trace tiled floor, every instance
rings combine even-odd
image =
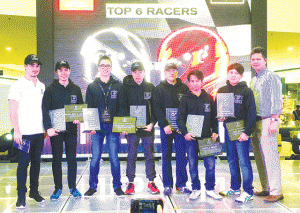
[[[234,201],[235,197],[228,197],[218,201],[206,197],[203,184],[205,170],[202,161],[199,161],[199,169],[202,186],[202,192],[200,198],[194,201],[190,201],[187,195],[182,195],[174,191],[172,195],[168,197],[161,195],[151,195],[147,190],[147,181],[144,169],[144,161],[137,161],[137,174],[135,180],[136,190],[136,194],[132,196],[126,196],[122,198],[117,197],[113,192],[111,181],[110,166],[108,161],[102,161],[98,187],[96,194],[90,198],[76,198],[70,197],[67,185],[67,178],[66,174],[67,168],[65,161],[63,164],[64,177],[63,175],[64,187],[62,197],[56,201],[51,201],[49,198],[54,189],[51,166],[51,162],[42,162],[41,166],[40,185],[39,189],[46,202],[42,204],[38,204],[33,200],[28,197],[26,201],[27,207],[22,210],[16,210],[15,205],[17,197],[16,186],[16,163],[0,163],[0,212],[10,213],[11,212],[99,212],[106,213],[111,212],[129,213],[131,199],[144,198],[159,198],[163,199],[165,207],[163,212],[180,212],[184,213],[213,212],[276,212],[280,213],[289,212],[300,212],[300,161],[286,160],[281,160],[282,176],[282,183],[284,200],[274,203],[265,203],[262,198],[256,197],[251,201],[245,204],[238,203]],[[229,169],[227,161],[217,159],[216,172],[216,192],[229,187],[230,182]],[[82,195],[89,187],[88,183],[89,173],[89,161],[80,161],[78,164],[77,186]],[[159,189],[163,192],[163,187],[161,179],[161,161],[157,161],[156,164],[157,177],[155,181]],[[122,160],[121,164],[123,189],[125,190],[128,182],[125,174],[126,162]],[[252,161],[254,176],[254,187],[259,188],[258,176],[255,163],[256,162]],[[175,164],[172,172],[175,172]],[[188,183],[189,188],[191,183]]]

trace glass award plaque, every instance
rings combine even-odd
[[[136,124],[138,128],[142,128],[146,126],[146,106],[144,105],[134,105],[130,106],[130,115],[131,117],[135,117],[136,119]]]
[[[18,149],[22,151],[22,152],[29,153],[30,149],[30,141],[26,139],[22,139],[22,143],[20,144],[19,144],[14,141],[14,142],[13,146]]]
[[[82,108],[83,118],[83,128],[84,128],[82,132],[85,133],[87,133],[93,130],[101,130],[99,118],[98,108]]]
[[[231,141],[235,141],[238,140],[239,136],[243,133],[245,129],[244,120],[240,120],[240,121],[231,122],[225,123],[229,136]]]
[[[200,156],[202,157],[206,157],[214,155],[217,155],[222,153],[222,150],[220,142],[214,141],[213,142],[212,138],[205,138],[201,140],[200,139],[198,140],[197,141],[199,149]]]
[[[57,130],[62,131],[66,131],[66,121],[65,112],[65,108],[60,108],[62,109],[50,110],[49,113],[51,120],[52,127]]]
[[[217,116],[218,118],[225,117],[235,117],[234,106],[234,94],[232,93],[218,93],[217,96]]]
[[[66,105],[64,106],[66,113],[66,122],[73,122],[75,120],[80,120],[78,121],[83,122],[83,113],[82,109],[85,108],[87,108],[87,104],[69,104],[71,105]]]
[[[178,128],[176,120],[178,111],[178,108],[166,108],[166,118],[168,122],[172,129],[173,130],[177,130]]]
[[[115,132],[120,133],[124,132],[132,134],[135,134],[136,132],[136,118],[130,117],[114,117],[113,122],[113,127],[112,132]]]
[[[187,119],[187,128],[188,132],[193,134],[196,138],[200,138],[202,134],[203,123],[204,121],[204,116],[202,115],[194,115],[188,114]]]

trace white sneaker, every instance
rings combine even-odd
[[[189,197],[189,199],[194,200],[198,198],[200,196],[201,192],[200,190],[193,190]]]
[[[218,193],[223,196],[237,195],[241,194],[241,191],[239,190],[234,190],[230,188],[228,191],[222,191]]]
[[[222,196],[218,194],[213,190],[206,190],[206,195],[213,198],[218,200],[222,199]]]
[[[253,200],[253,195],[250,195],[246,192],[242,192],[240,196],[234,200],[237,202],[240,202],[245,203],[251,200]]]

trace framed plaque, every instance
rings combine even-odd
[[[62,109],[50,110],[49,113],[51,120],[52,127],[57,130],[62,131],[66,131],[66,123],[65,108],[60,108]]]
[[[243,133],[245,129],[244,120],[240,120],[240,121],[231,122],[225,123],[229,136],[231,141],[235,141],[238,140],[239,136]]]
[[[120,133],[124,132],[134,134],[136,133],[136,118],[130,117],[114,117],[113,122],[113,127],[112,132],[118,132]]]
[[[166,108],[166,118],[168,122],[172,129],[173,130],[177,130],[178,128],[176,120],[178,111],[178,108]]]
[[[30,141],[26,139],[22,139],[22,143],[20,144],[19,144],[14,141],[14,142],[13,146],[18,149],[22,151],[22,152],[29,153],[30,149]]]
[[[78,121],[83,122],[83,113],[82,109],[85,108],[87,108],[87,104],[69,104],[71,105],[66,105],[64,106],[66,113],[66,122],[73,122],[75,120],[80,120]]]
[[[214,141],[213,142],[212,138],[205,138],[201,140],[199,138],[197,141],[199,148],[199,152],[201,157],[206,157],[214,155],[217,155],[222,153],[222,148],[220,142]]]
[[[218,118],[225,117],[235,117],[234,106],[234,93],[218,93],[217,96],[217,116]]]
[[[204,116],[202,115],[194,115],[188,114],[187,119],[187,128],[188,132],[193,134],[196,138],[200,138],[202,134],[203,123],[204,121]]]
[[[131,117],[135,117],[136,119],[136,125],[138,128],[142,128],[146,126],[146,121],[147,123],[146,116],[146,106],[144,105],[131,105],[130,108],[130,115]]]
[[[85,133],[87,133],[93,130],[101,130],[100,125],[99,117],[98,108],[82,108],[83,118],[83,126],[84,128],[82,132]]]

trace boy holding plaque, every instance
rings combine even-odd
[[[50,110],[62,109],[65,105],[76,104],[84,104],[80,87],[73,83],[69,78],[71,72],[69,63],[66,61],[58,61],[55,66],[55,71],[59,79],[54,79],[51,85],[47,87],[44,94],[42,107],[43,111],[43,119],[44,127],[49,135],[52,149],[53,160],[52,163],[52,170],[54,179],[55,189],[53,193],[50,197],[51,200],[57,200],[61,196],[63,187],[62,182],[62,166],[61,166],[63,150],[63,142],[65,142],[66,156],[68,168],[68,184],[71,194],[75,197],[80,197],[81,195],[76,187],[77,165],[76,159],[77,139],[77,124],[79,124],[78,120],[66,123],[66,131],[60,131],[55,128],[53,123],[51,123]]]
[[[112,70],[112,61],[109,56],[103,55],[98,61],[98,66],[99,76],[91,83],[88,86],[86,94],[86,103],[88,104],[88,108],[98,108],[101,131],[90,131],[91,139],[91,146],[92,158],[90,164],[89,190],[83,195],[88,196],[92,196],[97,190],[98,180],[98,176],[100,169],[100,161],[102,153],[104,138],[106,138],[106,142],[109,147],[109,158],[111,165],[111,171],[113,178],[113,184],[114,192],[119,196],[125,195],[121,188],[122,182],[121,184],[120,164],[118,155],[120,143],[120,133],[116,133],[112,132],[113,124],[113,118],[119,116],[121,117],[125,115],[124,108],[123,86],[120,82],[116,80],[110,75]]]
[[[189,167],[192,184],[192,192],[189,198],[193,200],[197,199],[200,195],[200,188],[201,186],[198,174],[198,154],[199,150],[198,143],[194,134],[188,131],[188,123],[187,122],[189,115],[198,115],[204,118],[202,123],[199,123],[199,128],[202,128],[201,136],[200,139],[210,138],[214,141],[216,141],[218,134],[218,122],[216,118],[216,108],[215,103],[212,98],[206,92],[202,87],[202,82],[204,78],[203,73],[198,70],[194,70],[187,75],[188,83],[190,88],[190,92],[183,96],[180,103],[178,111],[177,123],[180,130],[185,139],[189,164]],[[206,195],[211,197],[215,199],[222,199],[222,196],[216,193],[214,189],[215,185],[215,156],[211,155],[203,158],[205,169],[206,169],[205,178]]]
[[[227,158],[229,165],[231,176],[231,187],[229,190],[219,193],[224,196],[231,195],[241,195],[235,201],[244,203],[253,199],[253,188],[252,190],[253,174],[249,154],[250,136],[254,129],[256,122],[256,109],[254,97],[252,90],[247,85],[244,81],[240,82],[241,78],[243,77],[244,69],[242,65],[238,63],[235,63],[228,66],[227,73],[227,85],[219,89],[217,93],[233,93],[234,97],[234,107],[235,117],[221,118],[218,120],[224,121],[225,133],[225,139],[227,151]],[[241,181],[240,168],[242,172],[243,182],[243,191],[242,194],[240,188],[241,186]]]
[[[42,112],[41,108],[43,95],[45,90],[45,85],[39,81],[37,77],[40,71],[41,62],[37,56],[33,54],[31,54],[26,57],[24,62],[25,72],[25,76],[21,78],[12,84],[8,96],[9,108],[11,121],[14,131],[14,141],[19,145],[26,141],[30,141],[30,148],[29,153],[19,150],[18,156],[17,179],[17,185],[18,197],[16,205],[16,208],[26,208],[26,195],[27,189],[26,185],[27,175],[27,171],[30,161],[30,190],[29,197],[34,199],[37,203],[44,202],[44,198],[38,193],[40,166],[40,158],[44,143],[44,131],[42,119]]]
[[[134,182],[136,167],[136,163],[139,141],[142,140],[142,144],[144,148],[144,152],[145,158],[146,170],[145,168],[147,178],[149,179],[148,188],[151,194],[156,194],[161,193],[153,181],[156,176],[154,158],[153,154],[154,150],[154,126],[156,122],[156,119],[154,115],[153,101],[153,97],[154,85],[144,80],[145,72],[142,62],[134,62],[131,67],[131,75],[126,76],[123,81],[125,100],[127,115],[137,118],[137,129],[136,134],[129,134],[126,136],[128,144],[128,156],[126,174],[128,178],[129,182],[125,193],[131,195],[135,193],[134,188]]]
[[[165,78],[154,90],[154,105],[155,115],[157,119],[158,123],[160,127],[160,132],[162,151],[162,165],[164,192],[165,195],[168,195],[172,193],[173,185],[173,181],[171,161],[172,157],[173,139],[175,143],[176,163],[176,189],[181,191],[181,193],[186,193],[190,194],[192,192],[186,187],[186,183],[188,179],[186,167],[187,163],[186,156],[186,148],[184,139],[178,129],[176,122],[177,113],[180,100],[183,94],[186,94],[188,91],[188,87],[181,82],[180,78],[177,78],[178,72],[176,63],[167,63],[164,70]]]

